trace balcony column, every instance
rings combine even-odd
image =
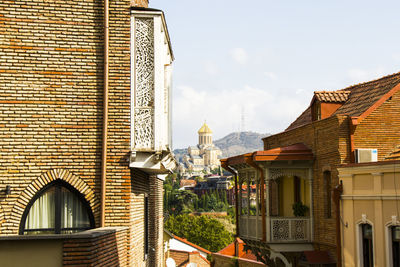
[[[250,171],[247,171],[247,224],[246,222],[247,230],[247,235],[249,235],[249,231],[250,211],[251,204],[250,206],[251,187],[250,189],[251,183],[251,175]]]
[[[237,197],[238,197],[238,201],[239,213],[240,218],[242,214],[242,181],[243,180],[239,179],[239,193]]]
[[[265,195],[265,199],[261,200],[263,201],[267,204],[265,205],[266,229],[266,241],[269,242],[270,242],[271,236],[270,217],[270,175],[269,168],[265,168],[264,172],[265,172],[264,178],[265,176],[265,186],[266,184],[265,192],[264,197]]]
[[[259,192],[260,186],[259,187],[260,179],[259,174],[260,173],[256,172],[256,178],[255,176],[256,186],[256,238],[259,239],[259,232],[258,234],[259,226],[259,194],[260,196]]]
[[[313,170],[311,166],[308,170],[308,180],[310,192],[310,229],[310,240],[313,241],[314,239],[314,235],[313,218]]]

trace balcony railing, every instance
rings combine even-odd
[[[277,218],[271,218],[271,242],[282,242],[303,241],[311,241],[310,230],[310,219],[302,217],[291,218],[283,217]]]
[[[267,239],[274,243],[279,242],[285,243],[292,242],[311,242],[311,227],[310,218],[306,217],[270,217],[269,221],[270,229],[267,228]],[[240,236],[245,238],[257,240],[262,240],[262,221],[261,216],[248,216],[244,215],[239,217]]]

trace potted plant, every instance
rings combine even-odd
[[[292,205],[294,216],[299,217],[304,217],[308,211],[309,209],[308,207],[301,202],[297,202]]]

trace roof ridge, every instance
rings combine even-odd
[[[390,78],[397,76],[400,76],[400,71],[395,73],[394,73],[378,78],[365,82],[363,82],[348,86],[342,89],[338,89],[340,90],[344,90],[352,88],[357,87],[363,86],[371,83],[378,82],[378,81]]]

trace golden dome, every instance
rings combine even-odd
[[[202,127],[198,130],[198,134],[212,134],[212,132],[208,125],[205,123],[204,123]]]

